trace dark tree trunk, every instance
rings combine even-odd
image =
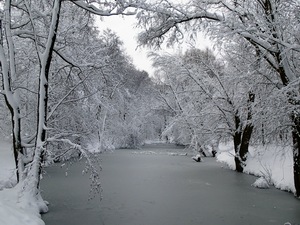
[[[249,150],[249,144],[253,130],[253,125],[251,124],[247,124],[243,131],[240,147],[239,152],[240,159],[243,165],[246,162],[247,158],[248,148]],[[242,171],[239,172],[243,172],[243,169]]]
[[[293,122],[292,129],[292,139],[293,143],[292,147],[293,155],[293,172],[294,178],[295,196],[299,198],[300,198],[300,147],[300,115],[299,111],[292,110],[290,117],[292,122]],[[290,104],[294,107],[300,105],[300,103],[297,98],[298,94],[292,91],[288,93],[288,100]],[[287,87],[288,83],[283,81],[283,84]],[[284,70],[282,70],[282,75],[281,76],[285,75]]]
[[[296,197],[300,198],[300,153],[300,115],[296,114],[294,114],[292,120],[293,118],[294,125],[292,129],[293,147],[293,162],[294,184],[296,192],[296,194],[295,192]]]
[[[235,154],[235,158],[236,170],[238,172],[243,172],[245,163],[247,159],[247,155],[249,147],[249,144],[253,130],[253,125],[251,121],[252,117],[252,114],[251,105],[254,101],[255,97],[255,94],[250,91],[248,94],[247,107],[248,111],[247,118],[247,123],[244,129],[241,132],[241,128],[237,128],[242,126],[238,114],[235,115],[235,119],[237,131],[234,137]]]
[[[41,173],[42,165],[46,152],[46,146],[41,146],[41,143],[45,144],[47,135],[45,127],[47,127],[47,122],[48,100],[49,93],[48,86],[50,69],[52,58],[55,43],[56,39],[60,15],[60,11],[62,2],[61,0],[55,0],[52,10],[52,19],[48,39],[46,43],[46,48],[42,55],[42,59],[40,63],[39,87],[38,102],[37,129],[36,148],[40,148],[41,150],[38,161],[39,165],[38,178]],[[39,186],[40,179],[38,179],[37,189]],[[51,29],[53,29],[53,33],[51,35]]]
[[[202,146],[200,144],[199,146],[199,153],[201,153],[204,157],[208,157],[207,156]]]
[[[253,130],[253,125],[251,121],[252,119],[252,110],[251,106],[255,99],[255,94],[250,91],[248,94],[248,98],[247,103],[248,106],[247,123],[243,131],[240,148],[240,157],[243,163],[246,161],[247,157],[248,150],[249,148],[249,144]]]
[[[243,172],[243,168],[242,163],[240,158],[239,153],[241,142],[242,133],[240,127],[241,122],[237,111],[235,117],[235,122],[236,130],[233,138],[234,140],[235,159],[236,171],[241,172]]]

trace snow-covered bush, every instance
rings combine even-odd
[[[259,178],[251,185],[257,188],[266,189],[268,189],[270,186],[268,182],[264,177],[261,177]]]

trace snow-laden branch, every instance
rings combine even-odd
[[[139,35],[139,41],[144,45],[160,45],[165,39],[168,34],[169,36],[169,41],[172,42],[176,41],[176,35],[179,35],[183,33],[180,29],[180,25],[184,25],[186,30],[191,30],[194,32],[207,27],[208,23],[213,22],[217,23],[220,27],[227,28],[227,33],[235,33],[245,38],[250,40],[265,49],[271,52],[277,52],[279,51],[275,44],[280,45],[290,50],[300,51],[300,45],[295,43],[291,44],[275,35],[270,35],[274,31],[266,32],[265,28],[258,29],[256,21],[253,21],[251,9],[243,9],[243,8],[231,5],[225,1],[208,1],[199,2],[197,5],[185,3],[179,4],[172,4],[166,0],[162,0],[158,3],[154,4],[144,4],[139,7],[146,12],[144,13],[138,13],[139,25],[146,30]],[[200,6],[203,2],[204,6]],[[250,18],[250,13],[252,17]],[[204,26],[199,26],[201,24]]]
[[[21,89],[26,90],[26,91],[34,94],[37,95],[38,93],[34,91],[29,89],[30,88],[19,86],[14,89],[16,90]],[[0,92],[1,94],[1,90]]]
[[[99,92],[101,90],[99,89],[98,89],[93,92],[87,95],[83,96],[79,98],[71,99],[63,101],[62,104],[66,104],[68,103],[81,101],[81,100],[89,98],[93,96]]]
[[[124,15],[135,15],[137,11],[138,10],[134,9],[137,5],[135,4],[131,1],[127,2],[121,0],[111,1],[109,4],[108,2],[102,3],[97,3],[93,4],[83,0],[69,0],[73,3],[79,7],[83,9],[96,15],[103,16]],[[133,8],[133,11],[128,10]],[[103,9],[101,9],[103,3]]]
[[[11,31],[11,0],[6,0],[4,8],[4,21],[0,21],[0,35],[1,33],[0,42],[0,64],[2,72],[3,90],[8,108],[9,108],[13,117],[13,133],[16,143],[13,144],[18,146],[21,142],[20,129],[21,131],[20,117],[20,113],[19,98],[18,93],[14,92],[11,85],[15,81],[16,77],[16,69],[15,52],[15,48]],[[2,24],[4,24],[4,28],[6,35],[5,37],[7,42],[8,52],[8,57],[6,56],[4,47],[3,47]],[[23,151],[21,148],[15,151]],[[17,157],[16,154],[19,153],[15,152],[15,158]]]
[[[63,60],[67,63],[77,68],[91,67],[95,69],[103,69],[101,68],[105,67],[109,65],[107,64],[96,65],[95,63],[78,63],[73,60],[69,57],[64,54],[64,53],[60,51],[56,48],[54,48],[53,51]]]
[[[58,25],[60,12],[61,5],[61,1],[59,0],[55,0],[52,11],[52,18],[50,27],[46,44],[45,45],[45,49],[41,56],[42,58],[42,65],[48,66],[46,65],[50,63],[49,61],[51,60],[51,55],[54,47]]]
[[[10,84],[11,83],[11,79],[10,75],[9,68],[6,55],[4,49],[2,45],[0,45],[0,58],[3,82],[3,86],[4,88],[3,93],[7,99],[7,100],[13,109],[14,108],[16,110],[18,106],[17,103],[15,96],[16,95],[12,92]]]
[[[36,149],[40,149],[44,144],[46,133],[45,129],[46,127],[47,112],[48,92],[48,80],[50,67],[52,59],[52,55],[56,38],[58,28],[59,18],[61,6],[61,0],[55,0],[53,5],[52,12],[51,22],[48,35],[47,40],[44,51],[40,55],[40,66],[39,85],[38,108],[38,125],[36,143]],[[39,153],[41,152],[36,152]]]
[[[41,63],[41,57],[40,52],[38,46],[38,40],[36,31],[34,21],[30,7],[28,2],[26,1],[28,0],[24,0],[26,9],[27,9],[29,16],[29,20],[31,24],[33,32],[32,30],[32,32],[34,39],[33,37],[34,44],[37,54],[40,65]]]
[[[88,150],[84,148],[80,145],[73,143],[71,140],[63,138],[57,138],[53,137],[47,139],[47,142],[61,142],[66,144],[70,146],[75,150],[78,150],[84,157],[87,161],[88,165],[87,164],[88,168],[86,169],[90,170],[91,188],[91,192],[92,196],[89,197],[92,198],[96,195],[94,194],[100,194],[100,198],[101,196],[102,189],[100,179],[100,174],[101,168],[99,164],[94,163],[95,157],[95,156],[91,154]]]
[[[60,99],[56,105],[52,107],[50,112],[49,113],[47,117],[47,121],[51,118],[53,114],[56,110],[63,102],[72,92],[74,92],[75,89],[86,80],[89,76],[88,74],[86,77],[85,77],[81,80],[74,86],[72,87],[64,97]]]
[[[146,30],[146,31],[139,34],[138,38],[142,45],[152,45],[158,42],[154,41],[160,39],[165,35],[171,31],[173,28],[174,30],[174,35],[175,37],[177,32],[178,33],[182,35],[183,32],[179,29],[179,25],[181,24],[185,24],[195,20],[199,20],[206,19],[213,21],[217,21],[219,22],[224,20],[223,16],[216,13],[211,13],[206,11],[190,14],[185,13],[183,14],[176,15],[175,13],[171,12],[159,11],[158,13],[163,15],[160,19],[163,19],[160,22],[158,18],[151,18],[148,20],[157,20],[157,22],[152,21],[152,23],[148,29],[146,24]],[[149,22],[144,22],[147,24]],[[151,8],[150,11],[152,11]],[[147,20],[147,18],[144,19]],[[145,9],[148,10],[150,9]]]
[[[206,86],[203,84],[201,84],[199,80],[192,74],[190,72],[187,68],[186,70],[188,75],[198,86],[203,92],[210,100],[216,108],[220,111],[223,116],[224,120],[225,118],[226,124],[227,124],[230,131],[234,131],[235,130],[232,126],[230,122],[230,120],[226,114],[226,110],[225,112],[221,107],[215,100],[211,94],[207,91],[205,90],[203,86]],[[227,97],[226,101],[229,105],[233,107],[232,102]],[[232,115],[232,110],[231,113]]]
[[[13,81],[14,80],[16,79],[16,71],[15,52],[14,43],[13,41],[11,29],[11,2],[10,0],[6,0],[5,4],[5,8],[4,10],[6,11],[4,19],[5,30],[6,34],[6,40],[8,44],[9,57],[10,75]]]
[[[158,92],[160,96],[160,98],[157,97],[155,98],[161,101],[167,105],[169,109],[170,108],[175,114],[177,111],[177,110],[173,108],[169,102],[168,102],[167,98],[164,97],[161,92]]]
[[[54,51],[62,60],[71,65],[78,68],[88,67],[92,67],[96,69],[99,69],[109,65],[107,64],[101,65],[97,65],[93,63],[79,63],[75,61],[69,57],[61,51],[56,47],[54,45],[53,49],[53,53]],[[33,41],[40,47],[46,49],[46,45],[43,42],[39,41],[39,36],[30,30],[20,30],[13,32],[14,33],[12,34],[22,38],[27,38]],[[46,37],[42,37],[40,38],[44,38]]]

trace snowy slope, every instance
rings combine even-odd
[[[4,188],[5,187],[11,187],[13,182],[14,184],[16,180],[14,176],[15,165],[13,157],[13,154],[11,150],[11,144],[7,141],[0,141],[0,190]]]
[[[276,188],[287,191],[295,192],[293,177],[293,165],[292,152],[291,147],[271,145],[264,146],[250,147],[246,166],[243,172],[267,178]],[[226,164],[232,169],[235,169],[233,143],[222,143],[219,147],[219,153],[217,157],[217,160]]]
[[[0,225],[44,225],[44,223],[41,219],[40,215],[36,207],[32,207],[31,203],[34,202],[30,199],[25,194],[20,191],[20,185],[13,188],[8,188],[13,186],[16,182],[14,174],[14,165],[13,155],[11,151],[11,145],[6,141],[0,141],[0,187],[2,190],[0,192]],[[3,189],[6,187],[7,189]]]

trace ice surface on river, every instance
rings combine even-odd
[[[50,212],[42,217],[48,225],[56,225],[65,224],[80,225],[84,224],[91,225],[97,224],[148,225],[197,225],[201,224],[205,225],[228,224],[232,225],[269,224],[283,224],[288,221],[295,225],[300,222],[300,202],[294,199],[293,195],[273,188],[267,190],[257,189],[251,186],[256,178],[248,175],[236,173],[223,167],[212,158],[207,158],[201,163],[197,163],[188,156],[181,156],[171,157],[167,154],[162,153],[174,152],[181,153],[185,151],[181,147],[157,145],[155,146],[147,146],[140,150],[117,150],[112,153],[103,153],[102,158],[102,169],[103,199],[100,203],[98,198],[88,202],[89,183],[88,176],[80,175],[84,164],[75,164],[68,169],[68,177],[63,176],[65,169],[58,166],[49,168],[43,183],[44,196],[50,203]],[[135,154],[135,152],[152,152],[157,154]]]

